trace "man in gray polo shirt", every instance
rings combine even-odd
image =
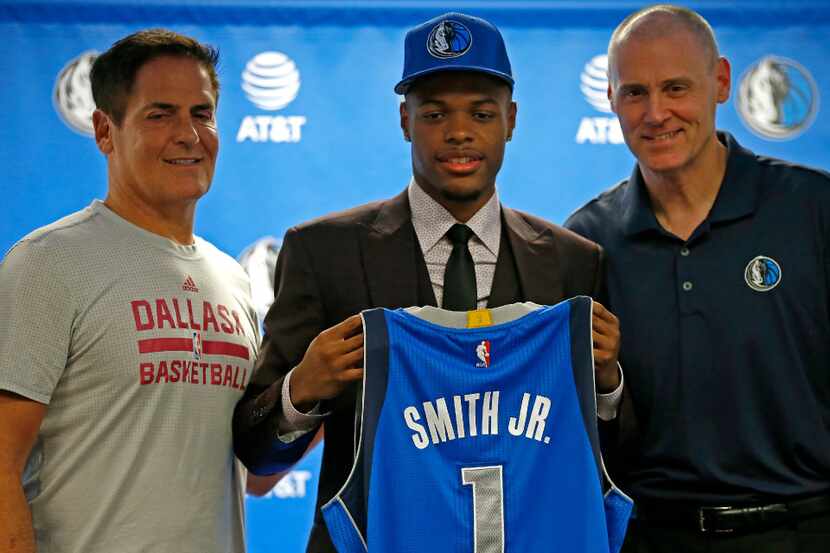
[[[257,347],[257,326],[246,275],[235,261],[192,233],[196,203],[210,188],[218,146],[215,112],[217,101],[216,52],[192,39],[161,29],[128,35],[95,61],[91,77],[97,109],[93,117],[96,143],[108,160],[108,198],[23,237],[0,264],[0,473],[0,552],[121,553],[158,552],[243,553],[242,474],[231,449],[231,414],[248,381]]]

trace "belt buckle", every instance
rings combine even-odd
[[[734,507],[728,506],[714,506],[712,507],[700,507],[698,510],[699,529],[701,533],[730,533],[735,530],[732,528],[721,529],[717,528],[713,529],[711,528],[707,528],[706,521],[707,513],[716,513],[730,510]]]

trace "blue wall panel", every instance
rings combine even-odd
[[[21,236],[106,194],[106,163],[90,137],[69,127],[54,100],[56,82],[63,68],[87,51],[101,52],[125,34],[150,26],[166,26],[220,47],[222,90],[218,115],[222,143],[212,191],[199,203],[197,232],[234,256],[264,235],[281,236],[288,227],[313,217],[400,192],[410,179],[409,144],[402,140],[398,118],[398,97],[391,91],[401,72],[405,29],[453,7],[486,17],[502,27],[513,63],[519,109],[517,128],[498,181],[503,202],[559,222],[577,207],[630,173],[634,161],[621,140],[615,117],[600,104],[589,103],[587,93],[602,91],[602,56],[613,27],[640,2],[439,2],[239,1],[62,1],[48,2],[0,2],[0,58],[2,121],[0,128],[0,250],[5,251]],[[714,24],[723,54],[733,63],[733,96],[719,111],[718,126],[734,133],[740,142],[756,151],[820,167],[830,168],[830,117],[819,100],[830,84],[830,13],[825,1],[770,2],[691,2]],[[318,448],[269,497],[249,500],[250,551],[300,552],[308,531],[317,482]],[[813,107],[815,119],[800,133],[777,140],[752,131],[736,109],[740,82],[758,63],[769,55],[778,57],[773,69],[792,83],[778,102],[794,125]],[[256,59],[288,70],[293,62],[300,85],[295,98],[279,109],[260,108],[245,94],[243,72]],[[71,105],[84,107],[84,71],[81,63],[71,77]]]

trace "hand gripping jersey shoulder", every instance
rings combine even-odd
[[[416,311],[375,309],[364,312],[365,367],[359,441],[353,470],[341,491],[322,508],[332,540],[340,553],[369,552],[490,553],[519,552],[618,553],[631,509],[631,500],[614,487],[605,472],[598,444],[592,350],[590,298],[578,297],[548,308],[518,304],[492,310],[495,320],[513,319],[483,328],[453,328],[455,319],[467,316],[427,307]],[[424,318],[438,319],[450,325],[432,323]]]

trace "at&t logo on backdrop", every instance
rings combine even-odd
[[[242,82],[241,87],[248,100],[261,110],[277,111],[286,107],[297,97],[301,84],[300,74],[295,62],[281,52],[267,51],[257,55],[248,62],[242,74]],[[306,117],[293,115],[289,116],[274,116],[261,114],[246,116],[241,123],[237,136],[237,142],[253,141],[258,142],[293,143],[300,142],[302,135],[302,128],[306,121]]]
[[[92,64],[98,56],[98,52],[90,50],[83,53],[68,62],[57,76],[53,93],[53,105],[64,123],[74,131],[87,136],[94,136],[94,131],[92,121],[92,115],[95,109],[95,105],[91,89],[90,74]]]
[[[276,484],[274,488],[264,495],[263,498],[290,499],[304,498],[307,494],[307,484],[312,478],[312,473],[307,470],[293,470],[287,474]]]
[[[745,125],[753,132],[763,138],[775,140],[785,140],[792,139],[806,130],[813,122],[818,111],[819,97],[818,89],[812,76],[808,70],[795,61],[775,56],[766,56],[748,68],[741,77],[736,103],[737,111]]]
[[[609,115],[586,117],[582,117],[575,139],[578,144],[588,143],[595,144],[623,144],[623,137],[618,119],[613,114],[607,96],[608,81],[607,76],[608,63],[606,54],[595,55],[585,65],[580,77],[580,89],[585,100],[598,112]]]

